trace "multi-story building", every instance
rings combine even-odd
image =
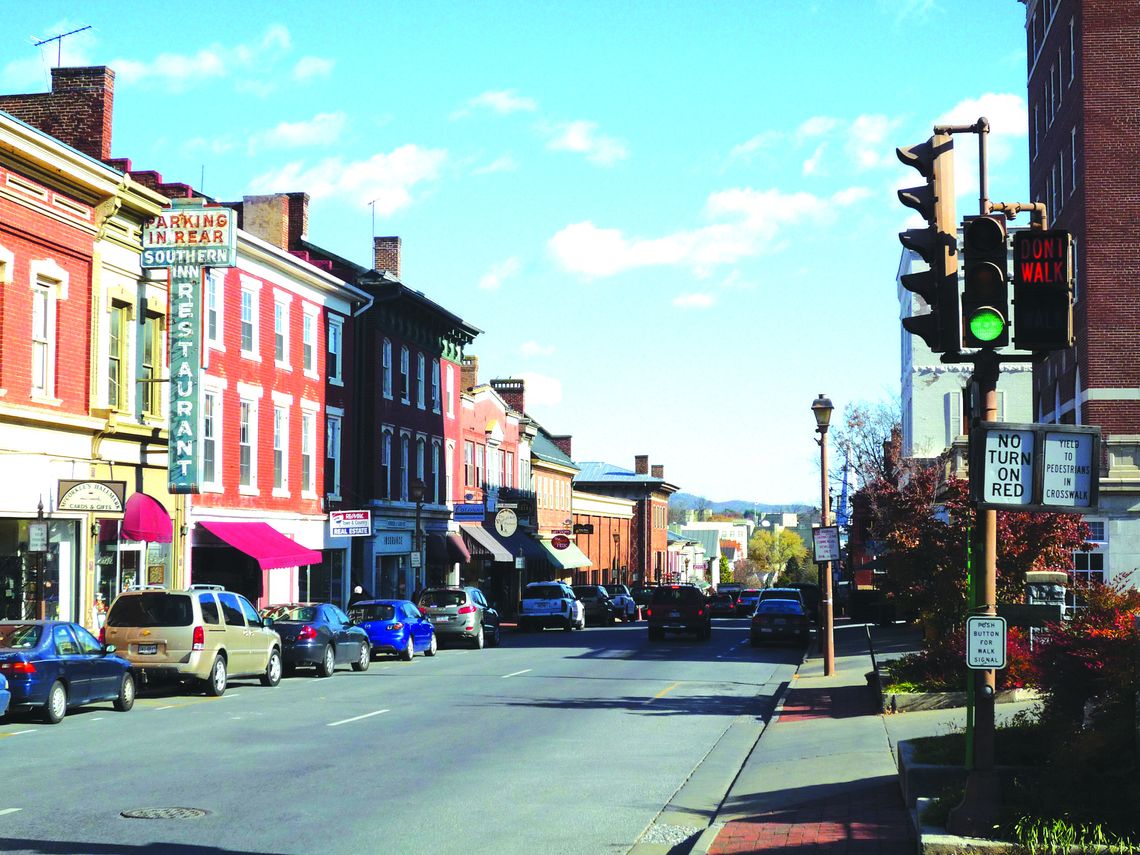
[[[571,504],[576,544],[585,554],[591,565],[574,572],[574,584],[599,584],[616,583],[627,584],[630,580],[630,554],[635,502],[631,499],[580,490],[574,487]]]
[[[1088,578],[1109,580],[1140,565],[1140,521],[1134,512],[1140,493],[1140,359],[1135,358],[1140,331],[1140,314],[1132,309],[1135,284],[1140,274],[1140,250],[1135,239],[1135,224],[1140,221],[1140,142],[1140,20],[1134,4],[1102,0],[1026,0],[1027,75],[1031,199],[1046,203],[1051,227],[1067,229],[1073,234],[1075,347],[1053,353],[1033,370],[1034,408],[1038,421],[1101,426],[1103,441],[1099,512],[1087,515],[1095,549],[1074,554],[1075,572]]]

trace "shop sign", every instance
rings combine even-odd
[[[570,545],[570,540],[565,534],[558,534],[551,538],[551,546],[555,549],[562,550],[567,549]]]
[[[77,511],[122,513],[126,483],[122,481],[85,481],[60,479],[58,483],[60,496],[56,510],[65,511]]]
[[[412,537],[411,532],[382,531],[375,533],[373,540],[373,553],[378,554],[403,554],[412,552]]]
[[[168,208],[143,227],[141,265],[146,268],[168,269],[169,317],[169,394],[170,402],[168,468],[169,491],[174,494],[198,494],[201,474],[201,389],[202,285],[205,268],[236,266],[236,215],[231,209],[205,203],[202,199],[174,199]]]
[[[370,510],[351,510],[347,511],[329,511],[330,537],[350,537],[369,536],[372,532],[372,516]]]
[[[589,523],[587,524],[574,524],[572,528],[573,534],[577,535],[580,534],[590,535],[594,534],[594,524]]]
[[[28,530],[28,551],[35,553],[48,552],[48,523],[38,521],[29,523]]]
[[[483,503],[456,503],[453,509],[453,520],[457,522],[483,522],[486,515],[486,509]]]

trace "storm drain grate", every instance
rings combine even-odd
[[[125,818],[144,819],[196,819],[209,815],[209,810],[185,807],[160,807],[158,808],[145,808],[126,810],[122,811],[120,815]]]

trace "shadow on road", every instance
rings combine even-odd
[[[721,694],[662,695],[657,697],[635,696],[559,698],[509,698],[487,699],[489,705],[558,709],[574,712],[585,710],[615,710],[648,716],[687,715],[705,715],[722,717],[751,716],[766,722],[772,713],[775,700],[787,686],[787,682],[779,684],[771,694],[743,696],[728,696]]]
[[[72,855],[77,852],[86,855],[275,855],[265,850],[235,850],[210,846],[157,841],[139,844],[82,842],[72,840],[50,841],[0,837],[0,852],[49,853],[53,855]]]

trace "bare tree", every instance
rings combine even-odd
[[[843,423],[830,431],[829,445],[834,449],[834,462],[828,467],[834,480],[841,480],[845,459],[849,457],[857,482],[849,487],[853,490],[881,478],[893,476],[892,467],[898,464],[901,438],[898,428],[901,423],[901,403],[897,397],[887,401],[871,402],[859,401],[849,404],[844,411]]]

